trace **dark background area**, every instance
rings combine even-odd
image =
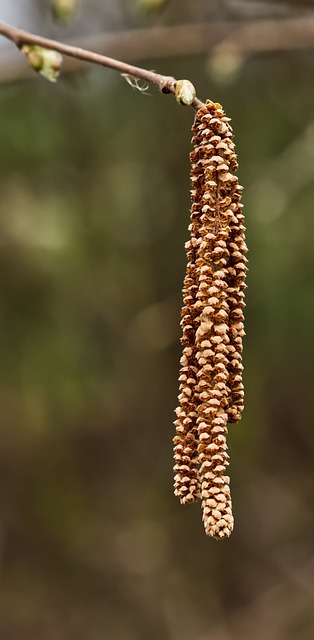
[[[178,384],[181,293],[189,212],[189,157],[193,112],[151,88],[146,96],[132,90],[120,76],[105,70],[64,75],[55,86],[38,77],[0,87],[0,568],[1,574],[0,639],[9,640],[312,640],[314,633],[313,401],[314,251],[314,49],[262,53],[236,57],[223,50],[214,51],[201,55],[141,60],[142,66],[194,82],[199,97],[220,101],[232,119],[244,193],[249,263],[244,360],[246,408],[240,425],[230,425],[231,484],[236,527],[229,541],[217,542],[204,535],[199,505],[181,507],[172,492],[172,436]],[[123,28],[164,23],[190,22],[192,3],[169,2],[160,13],[134,17],[124,3],[115,3],[124,17]],[[246,2],[222,3],[196,3],[209,20],[220,7],[219,19],[247,19]],[[42,16],[41,33],[66,39],[67,32],[50,24],[47,10]],[[275,3],[289,18],[303,7],[308,13],[314,3]],[[102,4],[92,3],[97,19],[91,14],[85,31],[109,27],[99,22]],[[85,8],[69,31],[84,34]],[[256,3],[258,16],[272,14],[269,3]]]

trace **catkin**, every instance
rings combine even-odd
[[[243,222],[242,206],[239,202],[241,195],[241,189],[238,185],[233,194],[233,201],[230,207],[232,212],[232,217],[230,223],[230,227],[231,231],[229,244],[230,258],[228,270],[228,296],[230,311],[229,326],[230,324],[229,367],[229,383],[231,395],[228,410],[228,416],[229,422],[236,422],[240,420],[244,405],[244,391],[242,379],[242,373],[243,369],[242,360],[242,338],[244,335],[244,321],[243,308],[245,305],[244,301],[245,279],[247,269],[246,264],[247,260],[245,256],[247,249],[245,242],[245,229]]]
[[[179,406],[176,410],[177,418],[175,422],[176,428],[176,435],[174,439],[175,479],[174,489],[182,504],[194,502],[200,498],[200,487],[198,475],[198,467],[199,461],[198,457],[197,408],[198,403],[197,384],[197,367],[195,338],[197,310],[195,306],[199,284],[199,275],[196,263],[197,251],[200,234],[200,220],[201,214],[200,201],[204,186],[203,158],[196,144],[193,154],[193,163],[191,171],[192,197],[190,233],[190,239],[185,246],[188,262],[183,287],[183,302],[181,326],[183,333],[181,341],[184,347],[181,360]]]
[[[229,536],[233,528],[233,520],[229,481],[226,471],[228,464],[227,437],[227,423],[239,420],[243,408],[242,357],[243,315],[246,266],[244,230],[241,199],[241,188],[234,173],[238,168],[229,121],[219,104],[209,101],[197,112],[193,128],[193,150],[191,154],[191,170],[192,196],[190,239],[186,245],[188,265],[183,287],[182,332],[183,355],[181,361],[179,406],[177,410],[176,435],[174,439],[175,473],[175,493],[183,504],[201,498],[205,531],[209,535],[219,539]]]

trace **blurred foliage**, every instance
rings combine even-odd
[[[145,15],[146,14],[150,15],[149,14],[157,12],[164,8],[165,5],[167,4],[168,0],[135,0],[135,6],[136,10]]]
[[[189,153],[193,112],[178,107],[171,96],[142,97],[115,76],[104,86],[104,70],[77,78],[76,87],[63,78],[56,87],[37,81],[0,90],[0,274],[0,383],[1,611],[0,634],[6,640],[262,640],[312,640],[314,631],[313,458],[312,400],[314,345],[312,338],[314,319],[313,277],[314,121],[313,54],[293,54],[249,59],[242,64],[235,82],[219,82],[219,74],[208,79],[204,58],[146,62],[145,66],[193,80],[199,95],[222,102],[234,125],[247,220],[250,267],[247,297],[245,355],[246,413],[240,425],[230,427],[231,478],[236,524],[231,540],[220,544],[205,537],[198,506],[181,507],[172,494],[172,439],[179,356],[179,319],[189,208]]]
[[[78,0],[52,0],[51,7],[52,15],[56,22],[65,23],[69,22],[73,18],[76,13],[78,9],[78,4],[79,4]]]

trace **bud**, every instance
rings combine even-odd
[[[175,97],[178,103],[182,105],[187,105],[187,106],[191,105],[196,96],[196,91],[193,85],[190,81],[184,79],[176,82],[175,91]]]
[[[63,59],[59,52],[34,45],[25,45],[21,48],[33,69],[40,74],[46,79],[51,82],[56,82],[59,76]]]
[[[71,19],[77,10],[78,4],[78,0],[52,0],[51,8],[54,19],[58,22],[62,23],[66,23],[71,20]]]

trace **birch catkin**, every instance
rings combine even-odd
[[[197,112],[193,128],[194,149],[191,154],[192,205],[191,210],[191,237],[186,246],[188,265],[183,289],[182,330],[183,355],[181,361],[179,406],[177,410],[176,435],[174,439],[175,468],[175,492],[183,503],[192,502],[201,497],[205,532],[218,539],[229,536],[233,528],[229,478],[226,474],[228,459],[226,438],[228,422],[239,421],[243,407],[242,359],[243,314],[246,265],[243,218],[240,200],[242,190],[234,173],[238,168],[229,121],[219,104],[209,101]]]
[[[200,236],[200,219],[201,215],[200,202],[204,186],[203,157],[198,155],[196,150],[191,173],[191,180],[193,188],[192,195],[191,222],[189,229],[191,237],[185,245],[188,263],[183,286],[183,302],[181,326],[183,331],[181,341],[184,347],[181,362],[181,367],[179,379],[180,385],[179,406],[176,411],[177,415],[176,426],[176,435],[174,439],[175,477],[175,493],[183,504],[197,501],[200,496],[200,488],[198,476],[198,459],[197,406],[198,402],[197,383],[197,368],[195,336],[197,311],[196,304],[199,281],[198,269],[196,263],[198,243]]]

